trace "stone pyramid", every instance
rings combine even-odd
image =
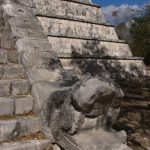
[[[126,146],[126,138],[124,132],[107,131],[100,125],[98,125],[99,129],[96,129],[98,120],[101,120],[101,117],[106,121],[105,113],[101,116],[92,118],[83,115],[81,111],[73,108],[70,102],[70,96],[74,91],[74,83],[79,82],[81,86],[83,82],[87,83],[88,89],[90,82],[96,85],[96,83],[106,84],[106,91],[111,87],[116,89],[112,92],[117,93],[119,89],[112,81],[121,80],[134,77],[139,78],[144,78],[147,74],[142,58],[133,57],[130,48],[126,42],[119,40],[113,25],[107,24],[101,10],[100,6],[94,4],[89,0],[0,0],[0,39],[1,43],[0,48],[0,121],[0,150],[43,150],[48,148],[52,148],[51,143],[55,143],[66,150],[99,150],[129,150],[130,148]],[[68,127],[73,119],[79,125],[70,127],[74,130],[84,131],[76,135],[69,134]],[[108,106],[113,112],[112,118],[115,118],[120,106],[118,107]],[[67,131],[61,127],[62,123],[67,129]],[[95,87],[91,83],[91,87],[99,88],[99,84]],[[70,113],[74,113],[74,118],[70,117]],[[64,116],[63,120],[59,120],[61,115]],[[108,80],[110,83],[108,88],[107,84]],[[54,150],[59,147],[53,146]],[[98,108],[93,108],[95,112]],[[109,95],[109,100],[112,100]]]

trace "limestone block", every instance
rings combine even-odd
[[[4,67],[2,66],[0,66],[0,80],[3,76],[4,72]]]
[[[35,100],[34,110],[39,113],[40,113],[41,118],[44,124],[46,125],[48,122],[47,123],[47,118],[50,114],[49,113],[49,109],[47,109],[48,105],[49,97],[50,99],[50,94],[52,94],[54,90],[55,92],[57,88],[57,90],[60,89],[58,83],[57,81],[57,83],[53,83],[45,81],[42,82],[39,82],[35,84],[33,84],[32,89],[31,91],[33,96]]]
[[[38,17],[38,18],[41,23],[44,30],[47,35],[59,36],[68,37],[82,38],[89,39],[101,39],[114,40],[118,40],[118,36],[117,35],[114,27],[110,26],[101,25],[86,23],[82,22],[78,22],[67,20],[62,20],[54,18]]]
[[[33,117],[26,119],[28,120],[24,119],[20,119],[19,121],[21,122],[22,132],[25,134],[36,133],[40,131],[41,131],[42,128],[40,119],[38,118],[31,118]],[[28,130],[25,128],[29,127],[29,129]]]
[[[102,105],[106,106],[104,107],[109,107],[112,103],[113,97],[115,92],[116,95],[116,88],[113,84],[113,83],[103,80],[101,80],[98,78],[93,78],[86,81],[84,81],[84,86],[77,87],[79,88],[74,90],[72,93],[72,100],[75,108],[79,107],[84,113],[90,116],[90,115],[96,117],[103,114],[102,113],[100,110],[102,110]],[[98,100],[96,102],[95,100],[95,96]],[[112,99],[109,98],[112,97]],[[95,106],[97,107],[94,107]]]
[[[13,50],[14,51],[9,51],[8,54],[8,61],[12,63],[19,63],[20,59],[19,53],[18,52]]]
[[[53,150],[61,150],[57,145],[53,145]]]
[[[1,80],[0,83],[0,95],[1,97],[5,96],[9,96],[10,94],[10,81],[5,80]]]
[[[15,139],[13,138],[17,137],[31,134],[32,133],[36,133],[40,131],[41,127],[40,122],[38,118],[16,118],[18,119],[10,120],[5,120],[7,121],[1,120],[0,123],[0,134],[1,132],[0,142],[6,141],[11,139]]]
[[[95,128],[97,125],[97,118],[92,119],[88,118],[85,118],[84,120],[84,124],[82,126],[80,130],[87,130]]]
[[[11,115],[13,115],[14,111],[14,99],[10,98],[0,97],[0,116]]]
[[[44,47],[43,46],[43,50],[42,47],[38,47],[36,47],[36,51],[30,50],[32,51],[22,51],[20,55],[21,55],[21,61],[22,61],[25,68],[42,68],[49,69],[53,70],[61,68],[61,66],[60,62],[58,58],[55,54],[54,52],[46,51],[44,51]],[[43,51],[40,51],[40,49],[42,49]],[[39,48],[39,52],[38,49],[38,48]]]
[[[110,132],[105,131],[101,129],[99,130],[94,130],[78,133],[80,134],[75,135],[75,137],[74,137],[81,150],[92,150],[90,149],[95,150],[132,150],[121,142],[119,138],[117,138],[115,134]]]
[[[31,16],[33,17],[23,17],[23,20],[21,15],[21,17],[19,16],[16,17],[9,20],[9,24],[11,24],[11,27],[12,35],[16,37],[20,37],[23,38],[27,37],[36,38],[44,38],[46,37],[43,32],[41,27],[35,17]]]
[[[28,80],[25,80],[22,79],[18,80],[12,80],[11,83],[12,84],[11,87],[11,94],[15,96],[16,95],[25,95],[29,93],[30,91],[30,86]]]
[[[142,147],[147,150],[149,150],[150,148],[150,140],[148,135],[145,135],[142,133],[135,132],[137,133],[133,133],[130,137],[131,140],[136,142],[137,143]]]
[[[19,0],[19,3],[17,4],[20,4],[24,6],[31,7],[33,7],[33,0]],[[12,2],[12,0],[5,0],[4,3],[7,4],[11,4]],[[16,2],[15,2],[16,4],[18,3]]]
[[[87,73],[87,72],[93,75],[100,74],[98,75],[106,77],[111,78],[109,77],[116,78],[120,77],[123,78],[131,76],[140,77],[146,75],[145,65],[144,64],[142,60],[128,60],[106,59],[90,59],[86,58],[88,59],[61,59],[61,62],[65,70],[75,70],[78,75],[79,73],[79,76]]]
[[[46,52],[51,51],[51,48],[47,39],[38,39],[34,38],[36,39],[29,38],[25,38],[23,39],[19,39],[16,44],[17,48],[19,52],[23,51],[27,52],[25,51],[33,52],[34,50],[34,52],[38,51],[39,52],[44,51]]]
[[[10,37],[2,37],[1,40],[1,48],[5,49],[10,50],[14,48],[14,44],[12,40],[11,41]]]
[[[76,3],[66,1],[54,0],[48,1],[50,0],[34,0],[34,3],[36,8],[35,10],[36,14],[48,16],[59,16],[65,18],[70,18],[74,19],[87,21],[94,22],[103,22],[105,21],[101,11],[99,8],[93,6],[83,5]]]
[[[7,62],[7,51],[0,50],[0,64],[6,64]]]
[[[20,16],[24,17],[27,16],[25,17],[29,16],[27,17],[32,17],[32,9],[29,7],[25,7],[27,6],[20,5],[16,3],[12,3],[12,1],[8,0],[4,3],[3,8],[5,16],[14,17],[18,16],[22,17]]]
[[[22,66],[23,65],[19,65],[15,64],[16,65],[12,64],[14,65],[7,65],[4,69],[4,74],[3,78],[6,79],[12,79],[25,78],[25,72]]]
[[[128,120],[133,123],[138,122],[140,122],[142,119],[141,113],[139,112],[140,113],[136,112],[128,112],[127,115]]]
[[[9,150],[7,149],[12,150],[42,150],[46,148],[47,148],[47,145],[48,147],[50,141],[45,139],[43,140],[31,140],[27,142],[19,142],[21,141],[17,142],[9,143],[4,143],[0,145],[0,149],[5,150]]]
[[[124,43],[119,43],[103,41],[86,40],[74,39],[64,38],[48,37],[51,48],[53,50],[58,53],[61,57],[65,56],[67,54],[70,56],[74,57],[81,56],[79,57],[93,56],[97,57],[110,56],[121,57],[128,56],[132,56],[132,54],[128,45]]]
[[[36,83],[41,81],[56,82],[61,79],[62,79],[62,77],[60,72],[61,71],[57,69],[52,71],[53,70],[50,70],[42,68],[38,68],[34,69],[35,68],[31,69],[30,69],[27,74],[31,84]]]
[[[33,98],[29,96],[28,97],[20,98],[15,99],[15,114],[26,114],[32,111],[33,107]]]

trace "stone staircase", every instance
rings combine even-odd
[[[42,132],[42,126],[39,118],[36,113],[33,112],[34,102],[33,98],[31,95],[31,87],[29,82],[26,76],[24,69],[19,60],[19,53],[15,49],[13,45],[13,40],[10,39],[9,27],[4,26],[4,21],[2,17],[2,13],[0,10],[0,150],[42,150],[48,146],[49,142],[44,136]]]
[[[148,78],[143,79],[137,78],[133,78],[131,79],[127,79],[125,84],[125,81],[121,81],[120,84],[121,85],[125,95],[122,101],[121,102],[121,111],[119,117],[118,124],[116,125],[117,129],[121,129],[126,130],[126,131],[128,134],[128,144],[135,150],[149,150],[150,146],[150,119],[149,121],[150,115],[150,79]]]
[[[90,0],[20,0],[16,1],[12,0],[7,1],[3,0],[4,13],[5,17],[1,14],[0,29],[1,46],[0,53],[0,113],[0,138],[0,149],[5,150],[41,150],[47,147],[49,142],[44,136],[41,128],[47,126],[47,111],[47,106],[49,103],[50,94],[59,89],[64,89],[58,84],[64,80],[62,72],[73,72],[74,76],[80,78],[87,73],[94,75],[98,75],[108,79],[110,78],[117,79],[121,78],[125,79],[132,76],[137,77],[142,77],[146,75],[146,71],[142,58],[133,57],[128,44],[123,41],[119,40],[114,28],[112,25],[106,23],[100,7],[90,2]],[[108,142],[109,149],[111,149],[112,144]],[[34,112],[34,106],[39,115]],[[121,148],[124,150],[127,148]]]

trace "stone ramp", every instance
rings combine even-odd
[[[40,119],[33,109],[34,107],[34,99],[31,95],[31,86],[26,75],[25,70],[20,60],[20,53],[16,50],[14,40],[12,37],[10,29],[8,25],[4,20],[3,16],[2,5],[0,7],[0,150],[7,150],[42,150],[48,146],[49,142],[44,136],[42,132],[42,125]],[[41,135],[42,137],[38,136]]]

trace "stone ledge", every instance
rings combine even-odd
[[[45,15],[38,13],[35,15],[38,17],[42,17],[53,18],[63,20],[67,20],[79,22],[89,23],[98,25],[102,25],[110,27],[114,27],[114,26],[108,23],[102,22],[89,21],[84,19],[76,19],[72,17],[66,16],[68,17],[65,17],[57,15],[50,15],[52,14]]]
[[[84,5],[86,5],[94,7],[101,8],[101,6],[99,6],[99,5],[87,2],[82,2],[74,0],[62,0],[60,1],[65,1],[69,2],[78,3]]]
[[[8,142],[8,143],[6,142],[2,144],[0,144],[0,149],[3,150],[9,150],[7,149],[12,150],[41,150],[48,147],[49,146],[49,142],[51,141],[44,139],[42,140],[29,140],[28,142],[24,141],[10,142],[12,143]]]
[[[76,56],[72,57],[68,55],[64,54],[65,55],[61,54],[58,54],[58,57],[61,59],[95,59],[110,60],[139,60],[143,61],[145,59],[142,57],[114,57],[108,56],[102,57],[91,55],[93,56]]]
[[[75,37],[71,37],[67,36],[68,37],[62,36],[48,35],[48,37],[53,37],[60,38],[64,38],[68,39],[66,38],[71,39],[77,39],[86,40],[97,41],[110,42],[119,43],[123,43],[128,44],[123,40],[118,40],[120,39],[116,40],[108,40],[104,39],[92,38],[87,38],[77,37],[79,38]]]

